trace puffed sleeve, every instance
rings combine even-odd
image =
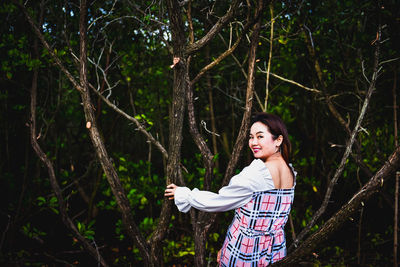
[[[260,179],[262,180],[266,174],[265,164],[257,162],[256,164],[252,164],[244,169],[242,172],[232,178],[229,185],[221,188],[217,194],[209,191],[201,191],[196,188],[192,190],[186,187],[178,187],[175,192],[175,203],[178,209],[182,212],[188,212],[192,207],[202,211],[211,212],[220,212],[235,209],[248,203],[251,199],[253,192],[258,191],[257,186],[259,189],[260,183]]]

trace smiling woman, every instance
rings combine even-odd
[[[222,248],[218,254],[218,261],[220,266],[236,266],[240,264],[254,264],[258,266],[266,266],[280,260],[286,256],[286,243],[283,229],[286,223],[293,203],[295,180],[296,173],[289,164],[290,143],[285,125],[277,115],[263,113],[258,113],[253,116],[251,124],[249,146],[255,158],[252,163],[231,179],[229,184],[221,189],[216,193],[196,189],[192,190],[186,187],[179,187],[173,184],[168,185],[164,195],[170,199],[174,199],[176,205],[181,212],[188,212],[192,207],[207,212],[219,212],[236,209],[234,218],[229,228]]]

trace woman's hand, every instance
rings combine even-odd
[[[220,264],[221,252],[222,249],[221,248],[218,252],[217,257],[217,263]]]
[[[169,198],[170,200],[174,199],[175,191],[177,187],[175,184],[170,184],[169,186],[168,184],[166,191],[165,189],[165,193],[164,196]]]

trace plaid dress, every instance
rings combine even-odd
[[[280,260],[286,256],[286,242],[284,232],[284,228],[290,212],[294,197],[294,187],[290,189],[275,189],[262,192],[254,192],[250,201],[245,205],[236,209],[234,218],[229,228],[221,251],[220,266],[266,266]]]

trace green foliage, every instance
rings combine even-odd
[[[76,225],[79,233],[87,239],[92,240],[94,240],[95,232],[94,228],[95,220],[92,220],[92,221],[87,224],[86,224],[83,222],[76,221]]]
[[[44,196],[40,196],[36,199],[37,201],[36,205],[42,209],[49,209],[55,213],[55,214],[59,214],[58,207],[58,201],[56,197],[54,196],[48,198],[42,197]]]
[[[191,262],[190,258],[194,255],[194,245],[193,238],[190,236],[186,235],[182,235],[178,237],[177,237],[172,240],[167,239],[164,241],[166,244],[163,249],[164,249],[165,261],[175,261],[183,263],[189,263]]]
[[[38,238],[46,236],[47,234],[46,232],[42,231],[37,228],[33,226],[32,226],[30,222],[28,222],[28,223],[22,226],[21,230],[23,234],[32,239],[38,239]]]

